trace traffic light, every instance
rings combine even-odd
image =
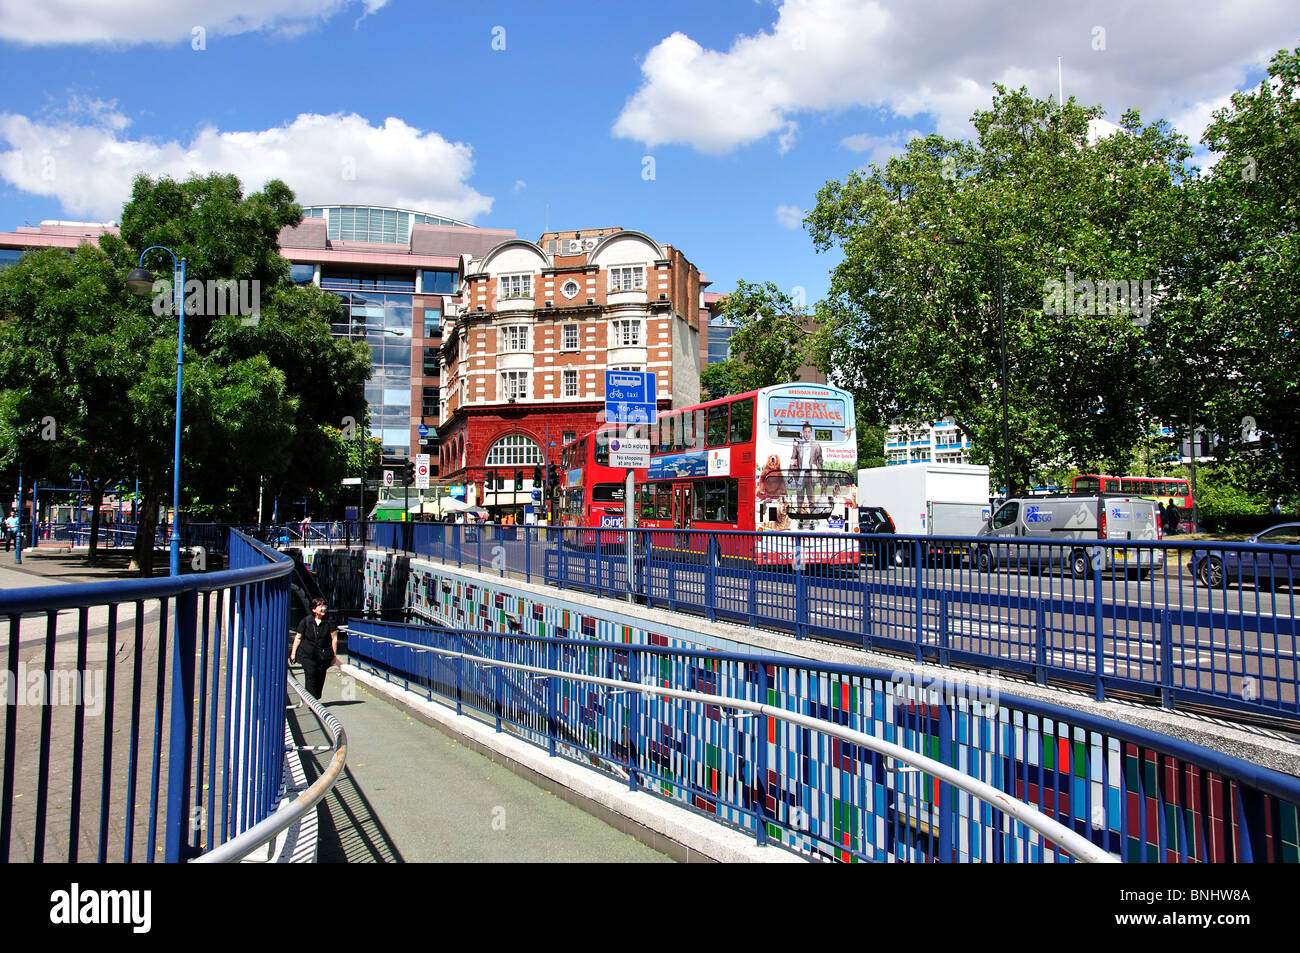
[[[414,461],[408,459],[405,465],[404,477],[406,486],[412,486],[415,482],[415,466]]]
[[[558,465],[551,463],[548,470],[548,488],[553,495],[558,495],[560,487],[560,471]]]
[[[538,465],[534,467],[532,480],[534,489],[541,489],[543,480],[542,471],[542,467]]]
[[[484,483],[485,490],[490,491],[495,491],[495,475],[493,471],[488,471],[485,476]]]
[[[514,470],[514,488],[516,492],[521,488],[523,480],[523,472],[520,470]]]

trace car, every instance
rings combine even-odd
[[[877,541],[860,538],[860,551],[867,561],[879,567],[892,565],[900,567],[903,563],[903,547],[896,541]],[[883,535],[892,535],[897,532],[894,522],[885,508],[877,506],[859,506],[859,532],[862,536]]]
[[[1271,527],[1245,541],[1254,544],[1279,545],[1292,548],[1289,552],[1255,552],[1240,550],[1198,551],[1189,564],[1189,570],[1198,582],[1209,588],[1220,588],[1230,580],[1238,583],[1247,582],[1261,586],[1280,585],[1293,587],[1300,572],[1300,522],[1292,522]]]

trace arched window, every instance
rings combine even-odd
[[[489,449],[484,466],[512,466],[541,464],[545,462],[540,449],[532,440],[521,434],[509,434],[500,439]]]

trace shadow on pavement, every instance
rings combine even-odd
[[[350,770],[345,766],[334,787],[318,806],[318,863],[404,863],[403,859]],[[298,745],[325,744],[328,739],[309,711],[301,709],[292,713],[292,734]],[[309,785],[322,774],[322,757],[327,762],[328,752],[302,752],[304,770]],[[309,727],[304,735],[299,713],[304,715]],[[329,707],[357,702],[329,702]]]

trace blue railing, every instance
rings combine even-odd
[[[291,560],[237,533],[230,544],[232,570],[146,580],[0,590],[0,620],[7,620],[6,705],[0,706],[3,723],[3,775],[0,779],[0,860],[183,861],[235,836],[275,811],[281,787],[285,716],[285,684]]]
[[[626,781],[630,788],[670,798],[755,835],[827,860],[976,861],[1065,861],[1069,855],[997,807],[883,755],[781,717],[780,711],[818,718],[936,759],[1023,801],[1113,856],[1129,862],[1300,861],[1297,837],[1300,780],[1200,747],[1086,713],[1003,694],[981,681],[928,683],[879,669],[730,653],[352,620],[348,648],[352,661],[420,693],[478,713],[537,745]],[[748,712],[720,703],[656,697],[627,684],[727,697],[744,702]],[[561,671],[543,678],[524,669]],[[611,679],[617,688],[579,679]]]
[[[1110,691],[1133,692],[1159,699],[1166,707],[1195,704],[1292,719],[1300,717],[1300,624],[1297,619],[1300,548],[1239,543],[1117,540],[999,540],[995,551],[989,539],[685,530],[620,530],[427,523],[371,523],[365,533],[366,545],[482,571],[615,597],[630,596],[646,604],[810,636],[952,664],[991,666],[1037,679],[1085,686],[1100,700]]]

